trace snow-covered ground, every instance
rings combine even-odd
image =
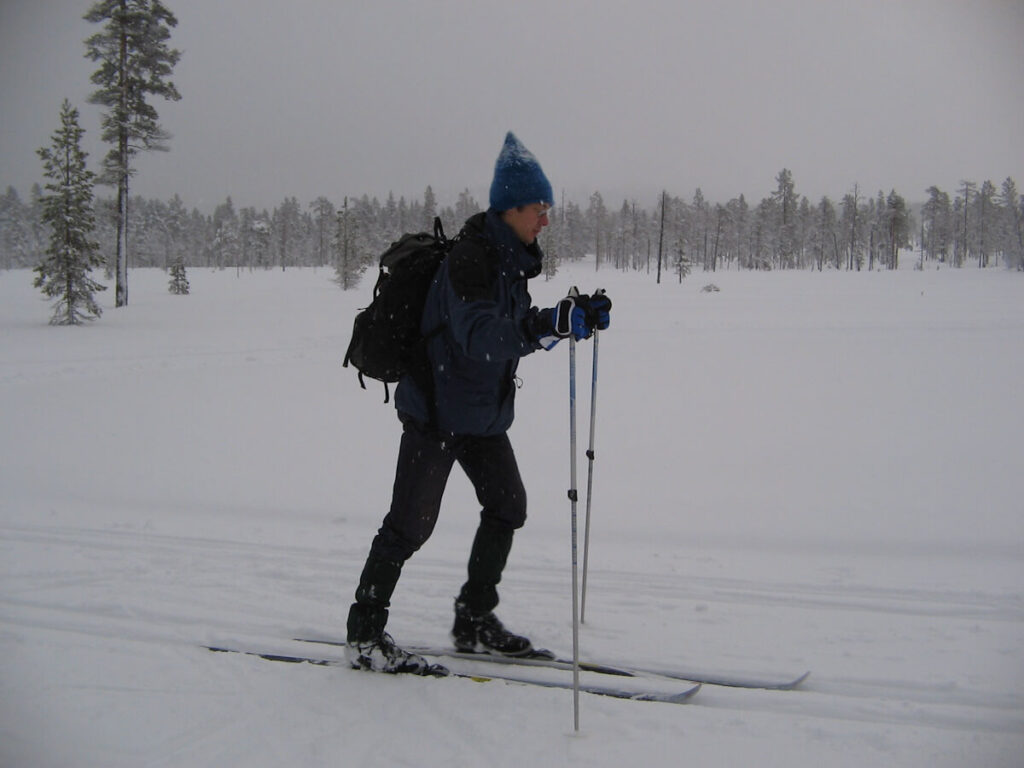
[[[706,687],[686,706],[582,697],[580,733],[573,733],[571,692],[496,683],[390,677],[208,653],[203,643],[249,642],[281,650],[298,634],[342,635],[345,614],[368,544],[388,503],[399,430],[390,405],[340,365],[354,312],[370,289],[340,292],[328,271],[190,272],[192,296],[171,296],[162,271],[133,271],[129,305],[84,328],[48,327],[50,311],[24,270],[0,275],[0,766],[616,766],[675,763],[708,766],[1021,766],[1024,753],[1024,476],[1019,468],[1024,425],[1024,275],[995,270],[876,273],[696,273],[680,284],[584,264],[532,285],[537,303],[552,303],[572,284],[607,287],[615,302],[612,328],[601,337],[590,581],[580,649],[589,658],[735,670],[813,672],[803,689],[786,693]],[[508,625],[565,654],[571,647],[567,349],[524,359],[513,438],[530,495],[530,520],[515,542],[499,612]],[[390,629],[400,642],[444,643],[478,512],[468,484],[456,470],[435,536],[408,565],[395,597]],[[585,489],[591,346],[579,345],[580,488]]]

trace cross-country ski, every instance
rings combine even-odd
[[[694,667],[662,667],[646,665],[635,666],[619,663],[612,664],[584,659],[579,662],[580,669],[587,672],[623,677],[634,677],[655,676],[719,686],[773,690],[793,690],[802,684],[810,675],[810,670],[795,674],[724,671],[716,671]],[[426,646],[412,644],[407,646],[408,650],[427,657],[442,659],[449,658],[471,662],[571,670],[573,665],[572,659],[557,656],[549,651],[541,651],[520,657],[513,657],[494,654],[461,652],[453,648]],[[301,642],[341,646],[341,642],[321,639],[296,638]]]
[[[680,704],[688,702],[701,688],[701,684],[692,682],[671,689],[667,686],[650,683],[633,685],[625,684],[617,685],[585,682],[580,685],[580,691],[591,695],[638,701]],[[499,681],[511,684],[560,689],[572,689],[573,684],[569,679],[531,675],[527,671],[517,674],[508,670],[479,672],[460,672],[437,667],[437,671],[429,675],[435,677],[451,677],[479,682]],[[289,654],[248,649],[238,647],[206,646],[207,650],[219,653],[231,653],[256,657],[268,661],[329,667],[340,667],[356,673],[344,659]]]

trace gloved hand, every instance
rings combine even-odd
[[[585,317],[585,323],[589,330],[584,337],[589,337],[592,330],[606,330],[610,324],[610,312],[612,303],[609,297],[602,289],[598,289],[592,296],[583,295],[577,296],[575,301],[577,308],[583,309]]]
[[[574,288],[567,297],[561,299],[552,311],[555,335],[559,338],[568,338],[571,334],[577,341],[591,336],[592,329],[587,319],[587,312],[586,308],[589,297],[579,294]]]
[[[554,307],[540,310],[534,315],[529,324],[532,335],[539,346],[546,350],[552,349],[559,340],[572,336],[578,340],[588,337],[591,332],[584,307],[577,304],[582,297],[573,289],[569,295],[559,301]]]

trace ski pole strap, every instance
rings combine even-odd
[[[572,315],[575,308],[575,300],[571,297],[567,297],[560,300],[556,305],[554,315],[554,332],[556,337],[561,338],[567,338],[572,332]]]

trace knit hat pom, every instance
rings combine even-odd
[[[551,185],[536,158],[511,131],[506,135],[503,147],[496,161],[494,175],[490,190],[490,207],[495,210],[502,211],[534,203],[543,203],[553,205],[553,194]]]

